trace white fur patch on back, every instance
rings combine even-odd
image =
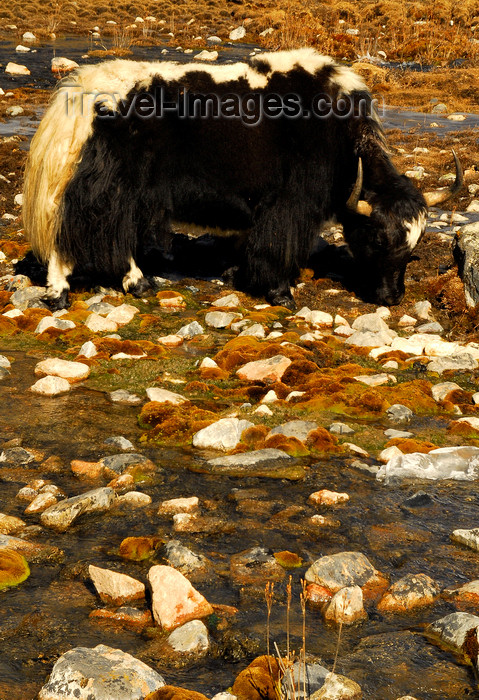
[[[271,72],[279,72],[286,73],[297,66],[312,74],[313,74],[327,65],[333,65],[334,61],[331,57],[319,54],[314,48],[302,48],[297,50],[287,51],[268,52],[256,54],[252,62],[253,67],[256,61],[266,62],[270,66]]]
[[[415,248],[424,230],[426,225],[427,215],[424,210],[417,218],[410,221],[404,221],[403,224],[407,231],[407,236],[406,243],[411,251]]]
[[[340,94],[349,94],[354,91],[367,89],[363,79],[351,69],[345,66],[335,64],[335,70],[331,78],[331,82],[335,83],[339,88]]]

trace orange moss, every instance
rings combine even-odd
[[[447,400],[455,404],[472,404],[472,400],[473,392],[470,392],[460,389],[454,390],[447,395]]]
[[[164,686],[145,697],[145,700],[209,700],[206,696],[200,693],[182,688],[169,685],[164,685]]]
[[[291,569],[298,568],[302,566],[303,562],[302,558],[296,554],[286,550],[279,552],[273,554],[276,560],[283,568],[287,569]]]
[[[229,371],[255,359],[261,348],[261,343],[256,339],[250,336],[236,337],[224,345],[222,350],[215,355],[214,359],[221,369]]]
[[[18,328],[18,324],[14,320],[4,316],[0,316],[0,334],[10,335],[16,332]],[[20,318],[22,317],[17,317]]]
[[[241,438],[242,442],[249,446],[253,446],[255,449],[259,449],[259,445],[262,446],[265,439],[269,432],[269,428],[263,425],[255,425],[243,431]]]
[[[264,446],[267,448],[281,449],[291,456],[298,457],[309,455],[309,451],[302,441],[295,437],[289,437],[276,433],[277,434],[270,435],[265,439]]]
[[[426,454],[432,450],[437,448],[437,446],[430,442],[424,440],[424,441],[411,438],[393,438],[386,443],[386,447],[396,446],[405,454],[410,454],[414,452],[418,452]]]
[[[160,320],[158,316],[151,314],[141,314],[137,317],[141,319],[140,320],[139,330],[142,331],[156,326],[159,327],[160,325]]]
[[[1,290],[0,291],[0,311],[3,311],[10,303],[10,299],[12,295],[12,293],[7,291]]]
[[[322,427],[320,427],[315,430],[310,432],[307,439],[306,444],[312,452],[319,453],[338,453],[342,452],[342,448],[338,443],[338,438]]]
[[[219,368],[210,367],[200,368],[200,376],[205,379],[227,379],[229,375],[226,371]]]
[[[30,247],[28,243],[21,243],[13,241],[2,241],[2,250],[8,258],[23,258],[29,249]]]
[[[291,387],[296,387],[303,384],[308,375],[310,375],[318,370],[318,366],[309,360],[305,359],[298,360],[294,360],[284,373],[282,377],[282,382]]]
[[[176,406],[155,402],[148,402],[143,407],[138,419],[140,427],[152,429],[148,436],[151,439],[188,440],[194,433],[215,421],[217,417],[214,413],[191,405]]]
[[[452,434],[472,439],[479,439],[479,431],[466,422],[462,422],[454,421],[448,427],[448,431]]]
[[[34,331],[42,318],[47,316],[51,316],[51,312],[47,309],[35,308],[27,309],[23,312],[24,316],[18,316],[15,320],[18,328],[25,331]]]
[[[186,384],[184,388],[185,393],[202,394],[209,392],[211,388],[209,385],[204,382],[198,381],[197,379]]]

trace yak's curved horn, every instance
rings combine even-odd
[[[444,190],[439,190],[423,193],[428,206],[437,206],[456,194],[462,187],[464,183],[463,172],[462,167],[454,150],[452,152],[454,159],[456,171],[456,175],[454,183],[448,188]]]
[[[350,196],[347,201],[346,206],[353,211],[367,216],[370,216],[372,209],[371,205],[367,202],[363,200],[358,200],[362,189],[363,179],[363,174],[362,159],[358,158],[358,168],[356,181]]]
[[[362,159],[359,157],[358,162],[357,177],[352,191],[346,203],[346,206],[356,212],[358,206],[359,198],[362,188],[363,180],[363,176]]]

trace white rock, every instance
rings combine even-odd
[[[205,332],[203,328],[197,321],[194,321],[182,327],[178,330],[177,335],[183,338],[188,339],[192,338],[198,335],[202,335]]]
[[[49,358],[38,363],[35,368],[35,375],[51,375],[56,376],[73,381],[80,381],[87,378],[91,372],[89,366],[84,363],[64,360],[59,358]]]
[[[467,634],[470,630],[479,627],[479,617],[465,612],[454,612],[440,619],[429,625],[427,630],[440,637],[443,642],[461,652]]]
[[[46,376],[36,382],[32,385],[30,390],[35,393],[46,396],[55,396],[69,392],[71,389],[70,383],[65,379],[55,376]]]
[[[2,314],[4,316],[10,318],[16,318],[24,315],[22,311],[19,309],[12,309]]]
[[[406,314],[402,316],[398,322],[398,325],[401,327],[413,326],[417,323],[417,319],[413,317]]]
[[[380,386],[389,383],[389,382],[396,383],[396,378],[394,375],[382,373],[383,374],[369,375],[363,375],[353,377],[357,381],[370,386]]]
[[[331,314],[322,311],[316,310],[312,310],[308,319],[308,321],[312,326],[318,328],[326,326],[329,327],[333,326],[333,318]]]
[[[386,448],[379,453],[378,457],[378,461],[385,463],[389,462],[392,458],[397,457],[401,457],[403,454],[401,450],[396,446],[392,446],[387,448]]]
[[[432,386],[431,391],[432,395],[435,401],[441,402],[453,391],[462,389],[457,383],[453,382],[443,382]]]
[[[474,201],[473,199],[466,209],[467,212],[472,212],[476,213],[479,212],[479,200],[475,199]]]
[[[114,321],[110,321],[96,313],[91,313],[88,317],[85,322],[85,326],[95,333],[100,332],[105,332],[112,333],[117,332],[118,326]]]
[[[348,325],[340,325],[335,328],[334,333],[339,336],[342,337],[349,337],[355,333],[355,331]],[[389,347],[388,350],[389,352]]]
[[[31,32],[26,32],[22,35],[22,39],[25,41],[34,41],[36,40],[36,36]]]
[[[216,311],[214,312],[210,312],[205,315],[205,322],[208,326],[219,329],[228,327],[229,325],[237,319],[241,319],[242,315],[238,313],[232,312],[224,312]]]
[[[115,308],[107,314],[106,319],[111,322],[115,323],[118,325],[124,325],[130,322],[139,311],[139,309],[132,305],[127,304],[123,304]]]
[[[470,548],[474,550],[479,551],[479,528],[475,528],[471,529],[458,529],[454,531],[451,536],[452,540],[465,545]]]
[[[393,342],[394,332],[388,329],[388,331],[374,332],[369,331],[365,332],[357,330],[350,337],[346,338],[345,343],[362,347],[371,347],[371,348],[389,345]]]
[[[246,34],[246,30],[244,26],[240,26],[230,32],[229,36],[230,40],[235,41],[243,38]]]
[[[111,604],[120,605],[143,599],[145,595],[145,588],[144,584],[129,576],[118,572],[91,565],[89,567],[89,574],[97,592],[104,603]]]
[[[78,63],[70,59],[63,57],[55,57],[51,59],[51,68],[52,72],[57,73],[64,73],[69,72],[79,67]]]
[[[132,507],[145,507],[151,504],[152,500],[151,496],[147,494],[141,492],[135,491],[131,491],[126,493],[119,496],[117,500],[117,504],[125,504]]]
[[[383,369],[398,369],[399,367],[399,365],[397,361],[393,360],[388,360],[390,361],[387,361],[382,365]]]
[[[168,390],[155,387],[151,387],[146,389],[147,398],[151,401],[155,401],[161,403],[170,403],[175,405],[179,405],[188,401],[189,400],[177,393]]]
[[[13,62],[8,62],[4,72],[11,75],[30,75],[30,71],[27,67]]]
[[[427,454],[417,453],[405,454],[393,457],[385,465],[380,467],[376,478],[388,484],[404,479],[416,478],[433,480],[444,479],[466,480],[468,481],[476,479],[479,475],[479,448],[467,446],[434,449]]]
[[[52,316],[48,317],[48,316],[42,318],[38,324],[34,332],[36,334],[40,334],[49,328],[53,328],[61,330],[67,330],[75,327],[75,322],[68,320],[63,320],[56,318]]]
[[[208,357],[204,357],[202,361],[199,366],[200,369],[217,368],[218,368],[218,364],[212,359]]]
[[[62,532],[68,529],[73,522],[83,513],[104,511],[109,509],[113,503],[116,496],[114,490],[108,487],[104,487],[89,491],[74,497],[63,500],[43,512],[41,516],[41,521],[42,525],[58,530]]]
[[[212,306],[225,307],[231,307],[236,308],[240,306],[240,300],[236,294],[229,294],[218,299],[212,302]]]
[[[185,653],[202,653],[207,651],[209,647],[209,640],[207,628],[201,620],[192,620],[174,630],[168,637],[168,643],[176,652]]]
[[[292,391],[287,395],[286,400],[287,401],[289,401],[295,398],[298,398],[304,395],[306,393],[303,391]]]
[[[255,414],[262,416],[272,416],[273,412],[271,410],[267,405],[263,404],[259,406],[252,412]]]
[[[275,391],[273,390],[269,390],[261,400],[261,403],[264,404],[271,403],[275,402],[279,400],[277,395]]]
[[[255,425],[249,421],[236,418],[224,418],[197,432],[193,437],[192,443],[194,447],[201,448],[209,448],[227,451],[234,449],[240,441],[243,431]]]
[[[79,351],[78,356],[83,356],[87,358],[89,358],[93,357],[97,354],[97,350],[95,344],[91,341],[86,341],[82,346]]]
[[[142,662],[123,651],[102,645],[93,648],[77,647],[67,652],[56,661],[48,680],[39,693],[38,700],[65,700],[69,699],[84,700],[100,699],[129,700],[140,700],[165,685],[165,681],[158,673]]]
[[[0,367],[7,369],[11,368],[11,364],[7,357],[3,356],[5,355],[0,355]]]
[[[363,594],[361,589],[358,585],[345,587],[335,593],[328,605],[325,612],[325,619],[333,621],[337,623],[350,624],[367,618],[367,614],[364,609],[363,600]]]
[[[451,114],[447,116],[447,119],[453,121],[465,121],[466,117],[465,115],[461,114]]]
[[[180,572],[171,567],[158,565],[150,568],[148,578],[152,591],[152,609],[155,621],[165,630],[172,630],[193,619],[200,619],[208,616],[213,613],[213,608]]]
[[[451,370],[455,371],[466,370],[475,370],[478,366],[478,361],[469,353],[462,352],[450,357],[439,357],[435,360],[430,362],[427,366],[428,371],[440,374],[445,371]]]
[[[261,324],[257,323],[251,325],[240,333],[239,332],[239,336],[248,336],[255,337],[261,339],[265,337],[265,332],[264,328]]]
[[[27,47],[20,44],[16,46],[15,51],[19,53],[26,53],[30,52],[31,48]]]
[[[199,506],[199,501],[198,497],[194,496],[192,497],[186,497],[176,498],[165,501],[162,502],[159,507],[158,514],[163,515],[173,515],[179,513],[191,513],[197,511]]]
[[[424,301],[416,302],[413,308],[415,315],[421,320],[429,320],[432,307],[431,303],[425,299]]]
[[[216,51],[210,51],[204,50],[194,56],[194,59],[202,61],[213,61],[217,60],[218,56],[218,52]]]

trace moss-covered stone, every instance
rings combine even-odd
[[[30,570],[26,559],[19,553],[13,550],[5,549],[0,549],[0,590],[11,587],[17,586],[28,578],[30,574]]]

